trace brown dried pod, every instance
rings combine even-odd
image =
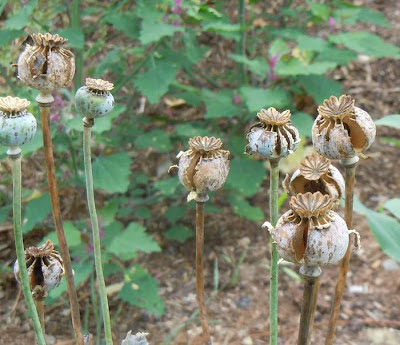
[[[349,95],[343,95],[339,98],[332,96],[323,102],[323,105],[318,107],[318,115],[314,123],[312,131],[312,138],[315,149],[321,154],[331,159],[348,159],[359,155],[370,147],[375,138],[376,132],[376,128],[374,123],[369,114],[360,108],[354,106],[355,101]]]
[[[345,183],[343,176],[337,168],[332,165],[329,159],[317,153],[305,157],[301,163],[300,168],[295,171],[290,179],[288,174],[283,182],[283,186],[286,192],[290,195],[296,195],[300,193],[304,194],[308,192],[314,193],[319,191],[323,194],[327,194],[333,199],[339,199],[344,195]]]
[[[262,109],[257,115],[260,121],[251,127],[246,137],[249,144],[245,148],[245,152],[248,154],[256,153],[268,159],[276,159],[284,157],[288,155],[296,150],[300,141],[299,131],[291,124],[290,119],[291,114],[289,110],[287,110],[281,113],[274,108],[271,107],[266,110]]]
[[[73,79],[75,72],[75,59],[73,53],[63,45],[68,41],[57,34],[53,35],[49,33],[43,34],[32,34],[33,45],[27,44],[24,51],[20,55],[17,62],[18,70],[18,76],[22,82],[30,87],[46,92],[50,92],[59,88],[67,86]]]
[[[180,152],[177,157],[179,160],[178,171],[178,176],[181,182],[187,190],[191,191],[188,197],[188,201],[195,199],[198,201],[208,201],[207,193],[221,188],[225,182],[229,171],[229,151],[221,149],[222,145],[221,140],[214,137],[205,137],[197,136],[189,140],[190,149],[184,152]]]
[[[65,272],[62,258],[58,252],[54,248],[54,244],[48,239],[45,244],[39,247],[30,247],[25,250],[25,260],[28,272],[28,275],[30,283],[30,287],[33,293],[42,294],[46,293],[59,285]],[[20,281],[19,276],[19,272],[18,261],[16,261],[14,265],[14,273],[17,280]]]
[[[292,197],[290,203],[291,210],[285,213],[278,221],[276,227],[272,231],[272,235],[277,246],[278,251],[281,257],[286,260],[294,263],[303,264],[307,266],[320,266],[335,263],[341,260],[345,254],[349,243],[349,232],[345,221],[337,214],[332,209],[334,202],[328,195],[322,195],[321,192],[300,194]]]

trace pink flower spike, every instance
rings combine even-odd
[[[331,33],[335,31],[336,23],[335,24],[335,19],[333,17],[329,17],[329,20],[328,20],[330,31]]]

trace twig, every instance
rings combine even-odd
[[[336,325],[340,311],[340,306],[345,287],[347,273],[349,269],[349,264],[351,256],[352,246],[352,238],[350,238],[349,244],[345,255],[341,262],[338,280],[335,290],[335,295],[333,300],[331,314],[328,329],[328,333],[325,341],[325,345],[332,345],[336,330]],[[359,158],[356,156],[347,160],[340,160],[345,169],[345,220],[348,228],[352,229],[353,205],[355,178],[355,173]]]

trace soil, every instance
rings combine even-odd
[[[269,266],[268,233],[256,223],[242,219],[235,215],[219,193],[215,194],[215,203],[225,211],[220,214],[209,214],[206,218],[205,253],[206,297],[210,297],[208,311],[214,345],[268,345],[268,326]],[[335,340],[335,345],[385,345],[400,344],[400,265],[388,258],[381,250],[369,229],[364,216],[354,214],[354,227],[360,232],[362,239],[362,249],[353,254]],[[192,316],[196,309],[194,269],[195,242],[193,237],[184,244],[163,240],[163,225],[156,219],[146,225],[164,250],[160,253],[152,254],[138,259],[159,281],[161,295],[166,304],[166,314],[159,318],[123,303],[114,297],[110,297],[111,315],[116,315],[114,333],[118,345],[128,330],[149,332],[149,344],[201,345],[201,329],[198,319]],[[400,78],[400,62],[388,59],[361,59],[332,72],[332,77],[342,82],[346,93],[355,97],[360,108],[367,109],[374,119],[390,114],[399,113],[400,99],[397,94],[400,90],[397,82]],[[370,208],[376,209],[390,198],[399,197],[400,173],[398,166],[400,152],[397,147],[381,141],[382,136],[400,138],[400,132],[379,126],[376,141],[357,169],[356,195]],[[18,288],[11,273],[2,273],[0,284],[0,344],[34,344],[32,328],[26,320],[26,307],[23,300],[17,298]],[[280,303],[279,318],[280,345],[292,345],[296,343],[302,294],[302,283],[285,272],[297,272],[297,266],[285,266],[285,271],[281,270],[279,296]],[[312,344],[323,344],[329,316],[338,267],[332,266],[323,269],[317,307]],[[68,304],[61,302],[49,308],[46,317],[46,331],[49,335],[49,344],[73,344]],[[393,44],[400,46],[400,2],[393,0],[370,1],[366,0],[356,2],[384,12],[392,25],[390,29],[368,26],[369,31],[377,33]],[[13,244],[11,224],[0,226],[1,252],[0,257],[2,266],[13,265],[11,260]],[[268,189],[268,181],[264,182],[259,194],[254,197],[254,203],[263,208],[268,219],[267,201],[263,202]],[[41,160],[40,153],[25,163],[35,174],[36,179],[43,180],[43,173],[35,160]],[[240,267],[237,282],[230,284],[235,272],[234,268],[224,257],[236,263],[243,254],[245,259]],[[220,292],[213,294],[213,283],[216,263],[218,267]],[[85,306],[89,289],[87,285],[79,291],[81,307]],[[192,210],[185,219],[187,225],[193,227],[194,214]],[[28,238],[28,245],[35,242],[36,238]],[[84,195],[76,195],[73,200],[79,200]],[[155,170],[154,166],[146,169]]]

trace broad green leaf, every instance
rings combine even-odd
[[[304,88],[309,95],[312,96],[317,104],[321,104],[326,99],[333,95],[338,97],[344,92],[340,83],[327,78],[328,77],[317,75],[311,75],[309,76],[299,76],[298,81]]]
[[[6,20],[6,25],[8,29],[22,30],[25,26],[27,26],[29,22],[29,18],[32,14],[38,2],[38,0],[29,0],[26,5],[22,6],[22,8],[13,15]]]
[[[96,189],[100,189],[110,193],[123,193],[127,191],[129,184],[129,178],[131,174],[130,167],[132,161],[127,153],[123,152],[107,156],[103,156],[96,159],[93,164],[93,174],[94,186]]]
[[[265,217],[261,209],[258,207],[250,205],[248,201],[236,194],[229,194],[227,198],[231,204],[234,211],[239,217],[245,218],[255,222],[262,221]]]
[[[113,199],[108,201],[105,206],[104,206],[100,209],[97,211],[98,217],[104,227],[112,223],[114,220],[120,206],[124,199],[120,198],[116,198],[118,199]]]
[[[386,28],[390,28],[391,26],[383,13],[375,11],[369,8],[361,7],[349,7],[345,8],[339,8],[335,10],[333,15],[336,21],[341,22],[347,25],[353,25],[358,22],[370,23],[381,26]]]
[[[152,148],[158,151],[163,153],[170,152],[172,146],[169,134],[163,130],[159,129],[155,129],[142,135],[138,136],[135,140],[135,145],[136,149],[147,149]]]
[[[159,62],[156,66],[141,74],[136,77],[133,82],[136,87],[147,97],[150,103],[157,103],[160,99],[168,90],[169,86],[174,79],[178,71],[178,68],[172,64],[164,62]]]
[[[51,209],[50,198],[49,193],[46,192],[37,198],[31,200],[24,206],[23,227],[23,233],[27,233],[31,231],[37,223],[43,222],[50,213]]]
[[[330,70],[336,67],[337,64],[335,62],[325,61],[319,62],[315,62],[308,64],[304,63],[298,59],[293,58],[288,61],[284,61],[280,60],[277,64],[276,69],[276,74],[282,76],[310,75],[317,74],[324,74]]]
[[[136,257],[139,251],[146,253],[158,252],[162,250],[157,243],[152,237],[152,236],[146,233],[146,229],[141,225],[137,223],[133,222],[128,225],[127,229],[114,237],[110,245],[107,249],[108,252],[111,253],[124,260],[128,260],[132,259]]]
[[[389,199],[384,205],[384,208],[391,212],[393,215],[400,219],[400,198]]]
[[[24,35],[24,31],[22,30],[6,29],[2,29],[4,30],[0,30],[0,46],[4,46],[15,39],[20,37]]]
[[[172,205],[174,206],[169,207],[164,214],[171,223],[174,223],[180,219],[186,214],[186,210],[185,207],[180,206],[176,205]]]
[[[139,206],[141,207],[135,207],[134,212],[136,216],[137,217],[141,219],[147,219],[151,218],[151,212],[149,208],[144,206]]]
[[[81,244],[81,242],[82,244],[80,231],[77,229],[73,223],[69,221],[64,221],[63,225],[68,246],[71,247],[77,246]],[[42,244],[44,244],[47,240],[51,240],[55,245],[59,247],[59,244],[57,235],[56,231],[53,231],[46,235],[43,239],[41,243]]]
[[[105,22],[112,24],[116,29],[123,32],[127,36],[133,39],[138,39],[140,27],[140,22],[138,18],[134,16],[130,13],[111,13],[104,18]]]
[[[207,108],[207,112],[205,115],[205,119],[213,119],[225,117],[231,117],[239,115],[241,111],[232,101],[234,95],[229,91],[225,90],[221,90],[219,93],[205,89],[202,92],[202,97],[205,104]]]
[[[203,136],[210,135],[208,129],[203,126],[205,125],[194,122],[189,122],[191,123],[184,123],[180,124],[175,127],[175,134],[180,137],[189,138],[196,136]]]
[[[320,18],[325,21],[326,20],[329,18],[330,11],[328,6],[324,4],[316,2],[312,2],[311,0],[306,0],[307,3],[310,7],[311,11],[315,16]]]
[[[57,30],[57,33],[63,37],[68,39],[68,45],[71,47],[79,50],[84,48],[85,42],[85,38],[84,34],[82,30],[78,28],[74,28],[70,27],[70,28],[59,30]]]
[[[130,273],[125,275],[125,283],[118,296],[120,298],[124,301],[134,306],[145,309],[157,315],[162,315],[165,311],[165,307],[164,303],[158,294],[158,285],[155,279],[149,274],[147,270],[139,266],[135,266],[131,268]]]
[[[8,206],[4,206],[0,207],[0,224],[5,222],[10,215],[10,211],[12,210],[12,205],[6,205]]]
[[[181,225],[176,225],[172,227],[165,233],[165,237],[168,239],[175,240],[179,242],[183,243],[188,239],[193,237],[193,231],[186,227]]]
[[[36,151],[42,147],[43,147],[43,141],[42,132],[41,128],[37,128],[37,131],[33,139],[29,142],[23,145],[22,155],[25,157]]]
[[[179,181],[176,177],[172,177],[170,178],[157,181],[154,183],[154,187],[162,192],[163,195],[168,196],[172,196],[176,193],[175,192],[179,185]]]
[[[270,45],[268,50],[269,52],[269,56],[272,57],[276,57],[280,58],[281,56],[286,54],[290,52],[290,49],[286,41],[280,38],[276,38],[278,39],[273,40]]]
[[[245,64],[249,69],[253,73],[265,78],[267,73],[269,70],[269,66],[265,59],[249,59],[246,57],[242,55],[234,54],[230,54],[229,57],[230,58],[234,61],[238,63]]]
[[[396,114],[393,115],[391,115],[385,116],[375,121],[375,124],[379,126],[387,126],[400,129],[400,115]]]
[[[239,91],[245,102],[247,107],[250,112],[257,112],[264,108],[274,107],[277,108],[282,108],[287,106],[289,102],[289,96],[287,92],[282,89],[278,88],[271,89],[255,88],[257,87],[243,86]]]
[[[319,62],[328,61],[333,62],[339,65],[346,65],[351,61],[356,59],[358,55],[354,52],[350,50],[346,50],[337,48],[328,48],[319,52],[317,56],[315,58],[315,62]]]
[[[116,47],[109,52],[107,54],[101,61],[97,66],[95,70],[95,77],[101,77],[105,72],[109,70],[113,71],[116,75],[125,75],[126,71],[126,54],[122,53],[120,47]]]
[[[327,41],[317,37],[307,36],[308,35],[304,35],[297,37],[298,47],[300,50],[305,51],[313,51],[320,52],[328,48],[329,48],[330,44]]]
[[[244,196],[248,197],[253,195],[259,191],[262,182],[265,178],[266,174],[266,169],[261,161],[256,161],[248,159],[235,158],[231,163],[230,173],[229,173],[226,185],[229,189],[235,190]]]
[[[139,37],[142,44],[146,45],[152,42],[156,42],[162,38],[168,36],[173,36],[177,32],[183,32],[185,28],[181,27],[175,26],[164,23],[157,23],[146,21],[142,21],[141,31]]]
[[[349,49],[359,53],[379,58],[382,57],[387,57],[400,58],[400,48],[391,44],[387,43],[380,37],[371,33],[364,31],[359,32],[354,32],[342,33],[335,35],[329,35],[328,38],[331,42],[344,45]]]
[[[314,119],[310,114],[302,112],[296,112],[292,114],[291,119],[292,124],[297,128],[299,132],[302,137],[311,138],[312,131],[312,127],[314,122]]]

